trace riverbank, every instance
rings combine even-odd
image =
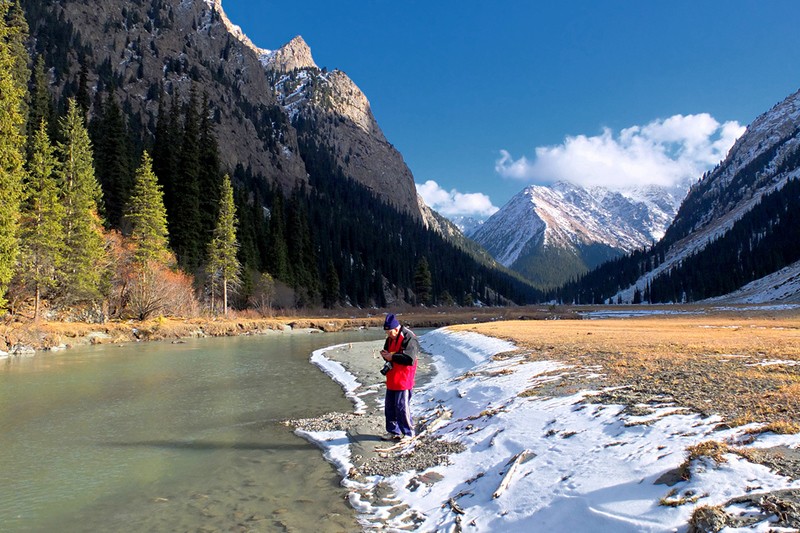
[[[750,531],[796,531],[800,524],[800,417],[797,408],[800,356],[800,321],[792,310],[775,314],[679,317],[571,322],[506,322],[452,327],[422,336],[423,349],[432,354],[437,373],[415,393],[413,402],[422,439],[383,453],[376,436],[382,434],[379,377],[361,384],[348,369],[345,346],[316,355],[342,367],[328,372],[341,382],[354,378],[344,387],[366,404],[362,413],[304,423],[299,431],[322,446],[328,459],[338,467],[365,529],[512,531],[708,531],[745,527]],[[441,454],[425,452],[430,443],[441,447]],[[373,470],[373,454],[386,461]]]
[[[436,328],[454,325],[476,324],[522,320],[569,320],[658,316],[740,316],[744,313],[763,318],[800,315],[800,305],[773,305],[642,305],[586,306],[540,305],[515,307],[435,308],[409,307],[389,310],[344,308],[321,312],[307,311],[269,317],[254,316],[250,313],[239,314],[232,312],[229,316],[187,318],[175,317],[159,317],[145,321],[125,320],[109,320],[103,323],[94,323],[74,321],[34,321],[21,315],[6,315],[0,323],[0,357],[11,355],[32,355],[40,351],[50,350],[57,351],[80,345],[97,344],[119,344],[148,341],[180,341],[188,338],[268,334],[301,331],[335,332],[382,326],[384,316],[388,312],[396,313],[403,323],[413,328]]]
[[[8,317],[0,324],[0,355],[32,355],[38,351],[67,349],[73,346],[93,344],[119,344],[148,341],[177,341],[190,338],[283,333],[297,331],[335,332],[382,326],[386,312],[379,310],[343,309],[332,313],[283,315],[266,318],[246,316],[188,318],[162,317],[144,321],[124,320],[110,320],[104,323],[45,321],[35,322],[20,316]],[[506,308],[411,308],[396,312],[410,328],[435,328],[449,325],[515,319],[574,319],[580,317],[575,311],[563,308],[537,306]]]

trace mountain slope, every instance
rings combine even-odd
[[[692,301],[722,296],[789,266],[799,258],[800,223],[794,224],[795,209],[800,209],[800,190],[796,183],[800,173],[800,91],[790,96],[756,119],[731,149],[725,160],[693,186],[664,238],[646,253],[636,254],[598,269],[576,284],[565,288],[559,295],[563,298],[585,301]],[[781,298],[793,298],[792,294],[781,292]]]
[[[313,61],[310,50],[304,40],[298,36],[279,50],[263,59],[278,99],[300,136],[300,144],[309,156],[321,149],[333,155],[336,165],[342,168],[343,172],[401,211],[420,219],[413,177],[399,152],[388,142],[373,115],[367,97],[346,74],[338,70],[328,71],[320,70]]]
[[[662,236],[666,227],[673,217],[680,199],[680,193],[652,187],[635,191],[617,192],[598,187],[587,189],[561,182],[550,187],[530,186],[519,193],[475,231],[471,237],[485,248],[502,264],[518,272],[540,286],[557,286],[608,260],[649,245]]]
[[[188,102],[207,100],[223,171],[231,173],[235,181],[244,245],[240,251],[248,254],[248,273],[265,270],[288,253],[304,259],[283,267],[278,279],[296,290],[298,301],[313,303],[326,283],[334,293],[330,299],[360,305],[380,305],[384,286],[392,288],[399,301],[414,302],[412,274],[416,263],[425,256],[432,271],[443,278],[434,282],[434,298],[447,291],[457,302],[470,295],[492,302],[529,302],[536,294],[530,286],[497,267],[419,203],[412,175],[401,155],[385,138],[362,91],[342,71],[318,69],[307,45],[300,36],[276,50],[259,49],[225,16],[220,0],[109,0],[98,4],[79,0],[23,1],[31,30],[32,55],[42,54],[50,76],[50,88],[58,108],[63,108],[67,98],[78,97],[85,105],[90,124],[100,116],[101,103],[116,101],[124,114],[133,168],[144,148],[153,146],[161,104],[171,112],[168,119],[179,131],[188,121]],[[281,206],[276,197],[283,197],[282,223],[271,223],[271,205]],[[457,264],[460,280],[447,274]],[[180,130],[172,149],[181,149]],[[330,220],[333,215],[348,220]]]
[[[228,168],[241,164],[267,179],[288,189],[306,181],[305,167],[298,156],[296,137],[285,122],[269,120],[276,115],[277,101],[268,83],[252,43],[226,19],[218,1],[86,2],[67,1],[48,3],[49,10],[36,15],[37,2],[24,2],[34,20],[31,27],[36,37],[36,51],[45,54],[49,64],[62,65],[54,71],[54,89],[58,95],[70,95],[72,82],[78,77],[81,64],[88,65],[88,84],[96,94],[113,85],[121,104],[136,127],[150,131],[158,111],[158,96],[163,92],[181,100],[187,99],[193,87],[199,94],[207,94],[216,115],[221,157]],[[53,26],[59,22],[77,35],[75,46],[67,47],[52,41],[59,32]],[[45,31],[39,31],[44,23],[50,25]]]

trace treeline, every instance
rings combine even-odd
[[[42,57],[37,60],[32,73],[28,69],[29,58],[25,46],[28,28],[18,2],[0,2],[0,195],[4,203],[0,220],[0,304],[13,311],[33,300],[33,317],[39,319],[43,300],[53,307],[78,309],[81,318],[99,318],[111,315],[145,317],[155,313],[196,314],[195,281],[185,267],[203,259],[204,287],[210,290],[212,309],[217,289],[222,293],[223,309],[227,310],[227,291],[239,281],[238,245],[235,232],[236,221],[230,180],[215,170],[212,221],[197,217],[198,229],[208,227],[206,240],[191,243],[195,254],[176,259],[168,243],[167,211],[161,184],[154,173],[153,163],[147,151],[134,149],[124,118],[111,94],[106,102],[96,100],[93,121],[86,127],[87,100],[67,99],[65,113],[58,113],[50,95]],[[198,148],[202,121],[198,121],[196,169],[203,161]],[[138,152],[138,165],[133,165],[133,154]],[[179,159],[181,164],[190,165],[189,159]],[[180,156],[187,148],[180,144]]]
[[[666,247],[659,242],[654,247],[643,250],[638,250],[604,263],[580,277],[565,284],[560,288],[548,291],[547,296],[549,300],[579,304],[622,303],[621,299],[613,302],[612,297],[622,290],[628,288],[648,272],[659,266],[664,260],[664,254]],[[634,301],[629,303],[642,303],[640,293],[638,302],[634,294]]]
[[[415,305],[501,305],[536,301],[542,295],[527,283],[477,260],[413,218],[383,203],[374,193],[345,175],[327,150],[317,145],[300,122],[298,130],[301,154],[309,174],[309,187],[297,189],[286,198],[280,189],[267,186],[262,179],[239,166],[232,174],[242,186],[237,201],[240,217],[241,261],[247,271],[264,271],[294,289],[297,305],[330,307],[341,305],[385,307],[389,302],[400,301]],[[264,217],[264,205],[270,216]]]
[[[779,270],[800,259],[800,179],[790,179],[783,188],[764,196],[754,208],[734,224],[728,232],[708,245],[701,251],[686,258],[650,283],[643,292],[642,300],[652,302],[676,302],[693,301],[727,294],[749,283]]]

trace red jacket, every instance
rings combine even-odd
[[[395,339],[387,338],[383,349],[393,354],[392,359],[393,368],[386,374],[386,383],[387,389],[396,391],[409,390],[413,389],[416,370],[417,368],[417,358],[419,351],[419,344],[416,335],[410,330],[402,326],[400,332]]]

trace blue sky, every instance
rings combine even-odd
[[[345,71],[364,92],[386,137],[403,155],[418,184],[439,211],[485,211],[501,206],[526,185],[565,179],[581,183],[622,187],[639,183],[668,183],[680,174],[699,174],[720,160],[737,134],[751,121],[800,87],[800,49],[796,27],[800,16],[800,3],[794,0],[660,1],[595,0],[550,2],[448,0],[408,1],[363,0],[317,1],[223,0],[223,10],[260,47],[274,50],[299,34],[309,43],[317,66]]]

